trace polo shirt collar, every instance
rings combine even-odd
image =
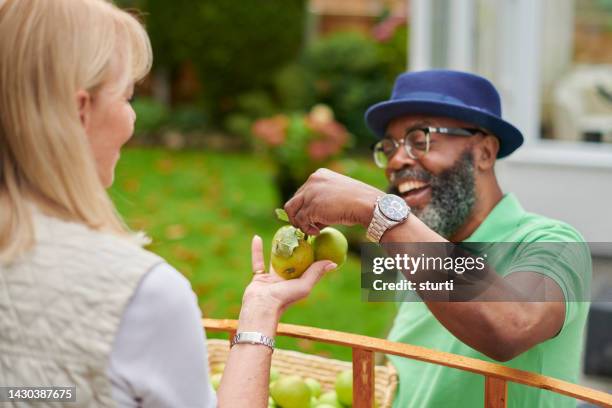
[[[464,240],[464,242],[503,242],[506,237],[518,226],[525,213],[525,211],[514,194],[508,193],[502,198],[484,220],[472,234],[471,236]]]

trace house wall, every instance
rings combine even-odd
[[[498,162],[496,169],[503,191],[514,192],[527,210],[565,221],[577,228],[589,242],[612,242],[612,159],[612,146],[603,145],[571,144],[556,142],[543,142],[523,147],[511,156]],[[599,255],[612,257],[612,244],[598,247],[594,252]]]

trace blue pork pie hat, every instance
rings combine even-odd
[[[523,144],[523,137],[520,131],[511,124],[503,120],[501,116],[501,102],[499,94],[493,85],[487,79],[470,73],[447,70],[429,70],[425,71],[410,72],[399,75],[396,79],[390,100],[373,105],[365,112],[365,120],[369,128],[380,138],[384,137],[389,122],[398,117],[413,114],[425,114],[451,118],[467,122],[486,130],[497,137],[500,142],[500,149],[496,157],[501,158],[509,155]]]

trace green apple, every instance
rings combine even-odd
[[[275,402],[272,397],[269,397],[268,402],[268,408],[276,408],[277,406]]]
[[[310,389],[311,390],[311,394],[315,397],[319,397],[321,393],[321,385],[317,380],[310,378],[306,378],[304,381]]]
[[[287,225],[280,228],[275,234],[272,241],[272,246],[271,263],[276,273],[284,279],[292,279],[300,277],[304,272],[314,261],[314,252],[312,247],[305,237],[304,233],[300,230],[290,225]]]
[[[339,373],[336,379],[335,386],[336,394],[337,392],[338,401],[344,405],[352,406],[353,402],[353,375],[352,370],[346,370],[340,373]]]
[[[335,408],[343,408],[339,401],[338,401],[336,392],[334,391],[329,391],[327,392],[322,394],[318,399],[318,403],[317,408],[321,405],[329,405]]]
[[[210,370],[212,374],[221,373],[223,373],[225,368],[225,363],[216,363],[211,366]]]
[[[317,408],[345,408],[339,405],[333,405],[326,403],[319,403],[315,405],[312,407]]]
[[[348,243],[344,235],[338,230],[332,227],[326,227],[321,230],[319,235],[313,238],[312,242],[315,261],[324,260],[330,260],[337,264],[339,269],[346,260],[348,247]]]
[[[311,393],[309,388],[301,378],[297,376],[289,376],[287,377],[282,377],[275,381],[270,393],[275,402],[283,408],[310,408]]]
[[[217,390],[221,381],[222,375],[222,373],[214,373],[210,378],[210,380],[214,390]]]
[[[275,381],[279,378],[280,374],[280,373],[276,368],[272,367],[270,370],[270,377],[269,379],[270,383],[271,383]]]

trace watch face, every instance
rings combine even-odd
[[[388,194],[379,199],[379,208],[382,214],[393,221],[400,221],[404,219],[408,216],[409,211],[409,207],[401,197],[392,194]]]

